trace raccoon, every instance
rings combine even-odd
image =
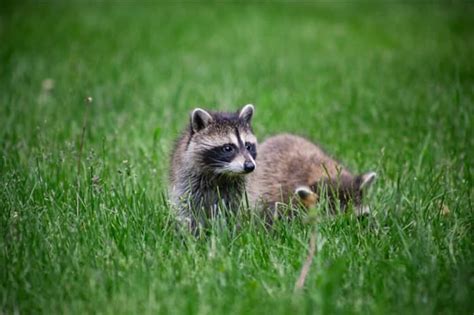
[[[306,208],[314,207],[320,199],[322,193],[324,194],[333,213],[337,209],[344,211],[348,204],[352,203],[357,214],[369,213],[369,208],[363,204],[363,193],[372,183],[376,176],[376,172],[369,172],[359,175],[353,175],[348,169],[332,158],[319,147],[311,142],[301,137],[288,134],[281,134],[269,138],[259,146],[259,169],[249,176],[248,193],[251,204],[271,210],[270,214],[274,216],[276,212],[279,212],[278,205],[296,201]]]
[[[214,217],[219,209],[219,205],[224,205],[228,209],[236,209],[240,204],[245,191],[246,175],[252,172],[256,168],[257,140],[252,131],[251,122],[254,112],[254,105],[248,104],[235,113],[211,112],[198,108],[192,111],[189,125],[178,140],[172,154],[170,173],[170,195],[172,203],[178,211],[178,218],[192,227],[202,223],[204,219]]]

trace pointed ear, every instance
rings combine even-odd
[[[240,110],[239,115],[239,119],[245,120],[244,121],[248,124],[250,124],[254,111],[254,106],[251,104],[247,104]]]
[[[301,186],[295,189],[295,194],[298,196],[305,207],[309,208],[315,205],[317,201],[318,197],[316,193],[315,193],[307,186]]]
[[[359,189],[362,190],[367,188],[372,184],[376,177],[377,176],[375,172],[369,172],[362,174],[357,177],[358,185],[359,185]]]
[[[197,109],[194,109],[191,115],[191,124],[193,131],[197,132],[203,129],[208,126],[213,119],[211,115],[206,111],[200,108],[195,108]]]

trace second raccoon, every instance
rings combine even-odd
[[[248,193],[251,204],[278,212],[278,203],[287,204],[295,199],[307,208],[314,206],[321,198],[320,194],[324,192],[332,211],[339,209],[344,212],[349,203],[353,204],[357,214],[367,213],[370,209],[363,205],[363,193],[371,184],[376,176],[376,172],[369,172],[358,175],[354,175],[346,168],[327,154],[319,147],[306,139],[298,136],[287,134],[281,134],[269,138],[259,145],[259,168],[249,176]]]

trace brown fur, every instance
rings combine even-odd
[[[362,196],[360,186],[361,176],[355,176],[339,162],[332,158],[319,147],[304,138],[288,134],[281,134],[269,138],[259,145],[258,167],[254,173],[249,176],[248,191],[250,201],[252,205],[262,206],[267,209],[275,210],[278,203],[288,204],[296,197],[295,192],[298,187],[307,187],[314,194],[307,194],[299,199],[305,208],[309,208],[315,205],[319,200],[318,196],[323,186],[328,193],[331,200],[339,199],[343,204],[353,200],[355,204],[360,205]]]

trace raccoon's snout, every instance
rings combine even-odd
[[[251,172],[255,169],[255,165],[252,161],[248,160],[244,162],[244,171],[245,173],[249,173]]]

